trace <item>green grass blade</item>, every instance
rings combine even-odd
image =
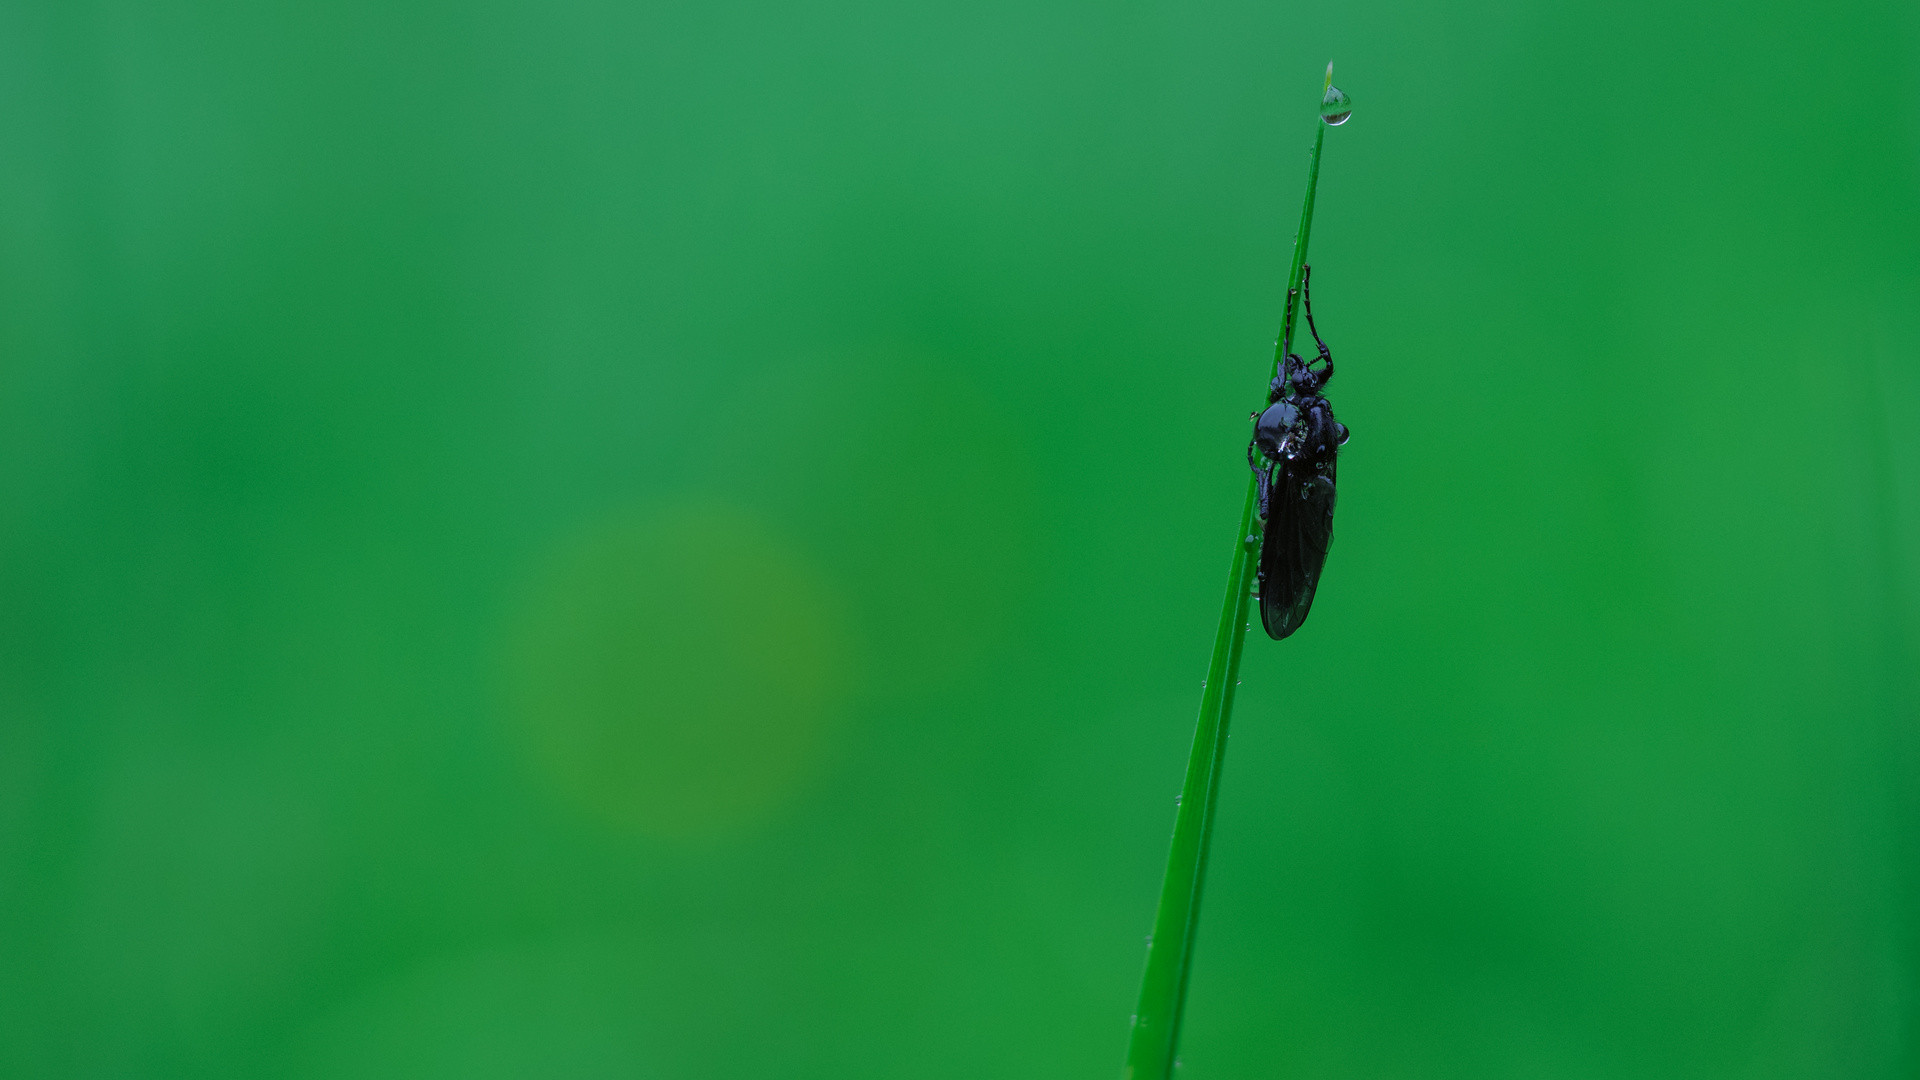
[[[1162,891],[1148,947],[1147,964],[1130,1034],[1124,1080],[1168,1080],[1174,1065],[1220,777],[1240,660],[1250,619],[1258,525],[1255,514],[1256,484],[1251,476],[1235,541],[1228,583],[1179,804]],[[1291,262],[1282,331],[1276,343],[1276,372],[1293,334],[1301,274],[1306,255],[1325,123],[1317,123],[1305,199]]]

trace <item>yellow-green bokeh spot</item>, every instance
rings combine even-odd
[[[850,639],[837,597],[809,562],[749,513],[722,504],[705,502],[654,515],[625,517],[594,525],[558,544],[537,571],[509,647],[510,703],[539,773],[577,807],[613,824],[651,835],[688,838],[724,833],[764,819],[799,786],[818,760],[825,736],[845,704],[853,673]]]

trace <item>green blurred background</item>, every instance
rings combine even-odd
[[[0,8],[0,1074],[10,1077],[1111,1077],[1117,1073],[1246,474],[1241,453],[1269,355],[1324,62],[1358,107],[1328,138],[1311,262],[1348,445],[1336,545],[1311,623],[1288,642],[1249,641],[1191,993],[1182,1074],[1193,1077],[1913,1077],[1920,1059],[1920,12],[1911,3],[971,4],[16,0]]]

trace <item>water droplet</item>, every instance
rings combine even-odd
[[[1350,431],[1344,424],[1336,423],[1335,425],[1337,436],[1337,445],[1345,445],[1350,437]]]
[[[1320,111],[1323,119],[1329,126],[1338,126],[1345,123],[1351,115],[1352,103],[1347,94],[1335,86],[1329,85],[1324,95]]]

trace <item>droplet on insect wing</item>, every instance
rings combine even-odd
[[[1323,119],[1329,126],[1338,126],[1345,123],[1351,115],[1352,103],[1348,95],[1337,87],[1329,85],[1323,97],[1320,112]]]

